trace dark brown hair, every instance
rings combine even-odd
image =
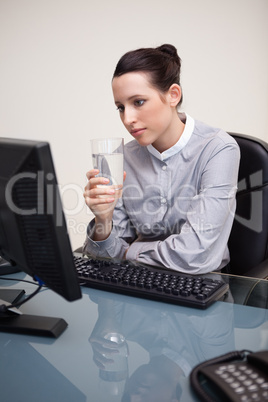
[[[165,44],[155,48],[143,48],[128,52],[122,56],[118,62],[113,75],[114,78],[130,72],[136,72],[141,71],[149,74],[151,84],[163,93],[167,92],[171,85],[175,83],[180,85],[180,78],[181,60],[177,53],[176,49],[173,45]],[[180,105],[182,101],[182,97],[179,103]]]

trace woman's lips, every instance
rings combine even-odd
[[[144,133],[145,129],[146,128],[141,128],[139,129],[134,129],[130,131],[131,135],[135,137],[139,136]]]

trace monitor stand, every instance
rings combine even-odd
[[[38,316],[34,315],[18,314],[14,312],[10,311],[6,313],[0,313],[0,332],[4,332],[20,334],[29,335],[41,336],[55,338],[59,337],[68,325],[64,319],[56,317]]]
[[[24,314],[14,311],[17,309],[11,309],[14,310],[3,313],[0,312],[0,332],[4,332],[48,337],[55,338],[59,337],[67,327],[67,323],[64,319],[56,317],[51,317],[31,315]],[[0,304],[7,304],[18,303],[25,293],[25,291],[21,289],[4,289],[0,288]],[[19,272],[18,268],[10,266],[10,267],[18,270],[14,272]],[[2,269],[0,264],[0,274]]]
[[[0,300],[2,300],[9,304],[15,303],[19,302],[25,293],[25,291],[21,289],[2,289],[0,286]],[[16,266],[13,266],[5,260],[0,256],[0,277],[6,275],[7,275],[22,271]]]
[[[0,256],[0,276],[5,275],[13,274],[14,273],[21,272],[21,269],[17,266],[16,265],[14,266],[10,264],[10,263],[5,260]]]

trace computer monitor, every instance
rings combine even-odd
[[[45,285],[69,301],[77,300],[82,296],[74,264],[72,252],[65,219],[49,144],[45,142],[7,138],[0,138],[0,255],[11,264],[18,267],[38,282]],[[0,314],[0,326],[3,321]]]

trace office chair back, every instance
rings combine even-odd
[[[268,144],[265,142],[256,138],[236,133],[229,133],[237,142],[240,148],[241,154],[241,158],[238,179],[237,205],[235,217],[231,233],[228,244],[231,258],[230,265],[230,274],[247,275],[247,271],[255,267],[268,258]]]

